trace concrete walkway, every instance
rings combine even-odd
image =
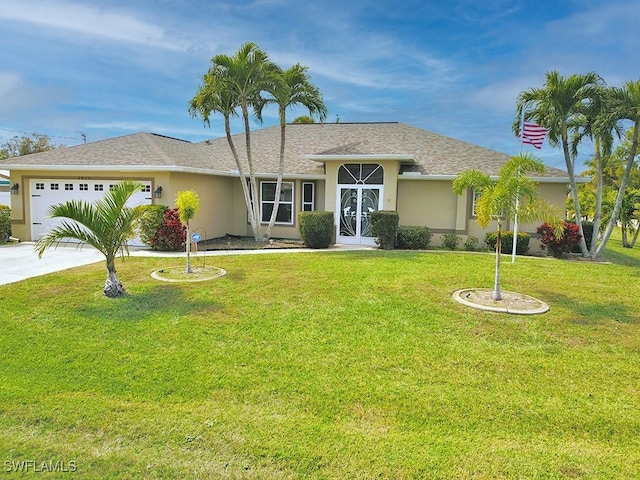
[[[86,245],[80,246],[76,244],[62,244],[57,247],[52,247],[45,251],[42,257],[38,258],[33,242],[24,242],[0,245],[0,285],[12,283],[33,277],[98,262],[104,262],[104,256],[92,247]],[[225,255],[321,252],[372,249],[377,248],[357,245],[335,245],[325,250],[317,250],[301,248],[289,249],[234,250],[212,251],[206,251],[207,257]],[[138,247],[131,247],[130,256],[171,257],[185,257],[185,252],[160,252]],[[204,253],[199,251],[198,256]]]

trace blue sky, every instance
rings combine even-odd
[[[511,130],[517,96],[522,90],[543,85],[546,71],[557,70],[564,75],[596,71],[612,86],[640,78],[637,57],[640,48],[637,21],[640,17],[640,3],[635,0],[361,0],[202,0],[92,0],[2,0],[0,11],[0,143],[19,134],[36,132],[52,136],[55,143],[81,144],[81,132],[91,141],[143,131],[196,141],[224,135],[222,118],[214,117],[210,130],[188,115],[187,107],[215,53],[234,53],[243,42],[254,41],[284,68],[296,63],[308,66],[312,80],[321,90],[329,111],[328,121],[399,121],[513,155],[521,149]],[[551,166],[565,167],[560,150],[546,146],[540,151],[524,146]],[[275,112],[267,113],[264,126],[277,124]],[[587,159],[591,148],[584,146],[580,159]],[[290,119],[305,112],[293,111]],[[233,132],[242,132],[238,123]]]

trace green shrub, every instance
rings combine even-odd
[[[479,248],[479,240],[477,237],[473,236],[469,236],[465,242],[464,242],[463,246],[466,251],[477,251]]]
[[[11,210],[9,206],[4,205],[0,205],[0,243],[4,243],[8,241],[8,240],[11,235],[11,223],[10,218]]]
[[[167,211],[168,207],[161,205],[141,205],[136,207],[136,210],[142,211],[142,213],[137,226],[139,237],[144,244],[151,246],[154,238],[158,229],[163,222],[165,213]]]
[[[380,210],[371,213],[371,232],[374,237],[376,237],[375,241],[379,245],[381,249],[393,249],[395,245],[399,221],[399,216],[396,211],[392,211]]]
[[[526,255],[529,249],[530,240],[530,236],[528,233],[518,232],[517,236],[516,253],[518,255]],[[513,231],[505,231],[501,233],[501,253],[511,253],[513,248]],[[489,251],[496,251],[497,236],[497,232],[488,232],[485,236],[485,242]]]
[[[591,243],[593,235],[593,229],[594,225],[593,222],[588,221],[584,221],[582,224],[583,232],[587,248],[590,248]],[[572,253],[581,253],[580,242],[572,249]],[[576,224],[574,220],[570,223]]]
[[[443,246],[450,250],[456,250],[462,238],[452,232],[442,234]]]
[[[396,247],[400,249],[417,250],[422,249],[426,249],[429,247],[432,236],[432,234],[429,228],[425,226],[399,226],[397,230],[396,243]]]
[[[299,231],[302,239],[307,247],[316,249],[323,248],[328,248],[333,242],[335,229],[334,222],[334,213],[326,211],[302,211],[298,213]]]

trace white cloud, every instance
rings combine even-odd
[[[189,48],[189,43],[177,38],[172,38],[166,30],[160,26],[149,23],[128,12],[112,10],[93,4],[86,4],[61,1],[51,2],[39,0],[31,0],[27,2],[20,0],[4,0],[0,9],[0,20],[25,23],[46,27],[84,36],[96,37],[118,42],[156,47],[176,51],[183,51]]]

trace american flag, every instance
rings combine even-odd
[[[521,140],[522,144],[530,144],[539,149],[541,148],[547,132],[547,129],[532,122],[524,121],[523,126]]]

